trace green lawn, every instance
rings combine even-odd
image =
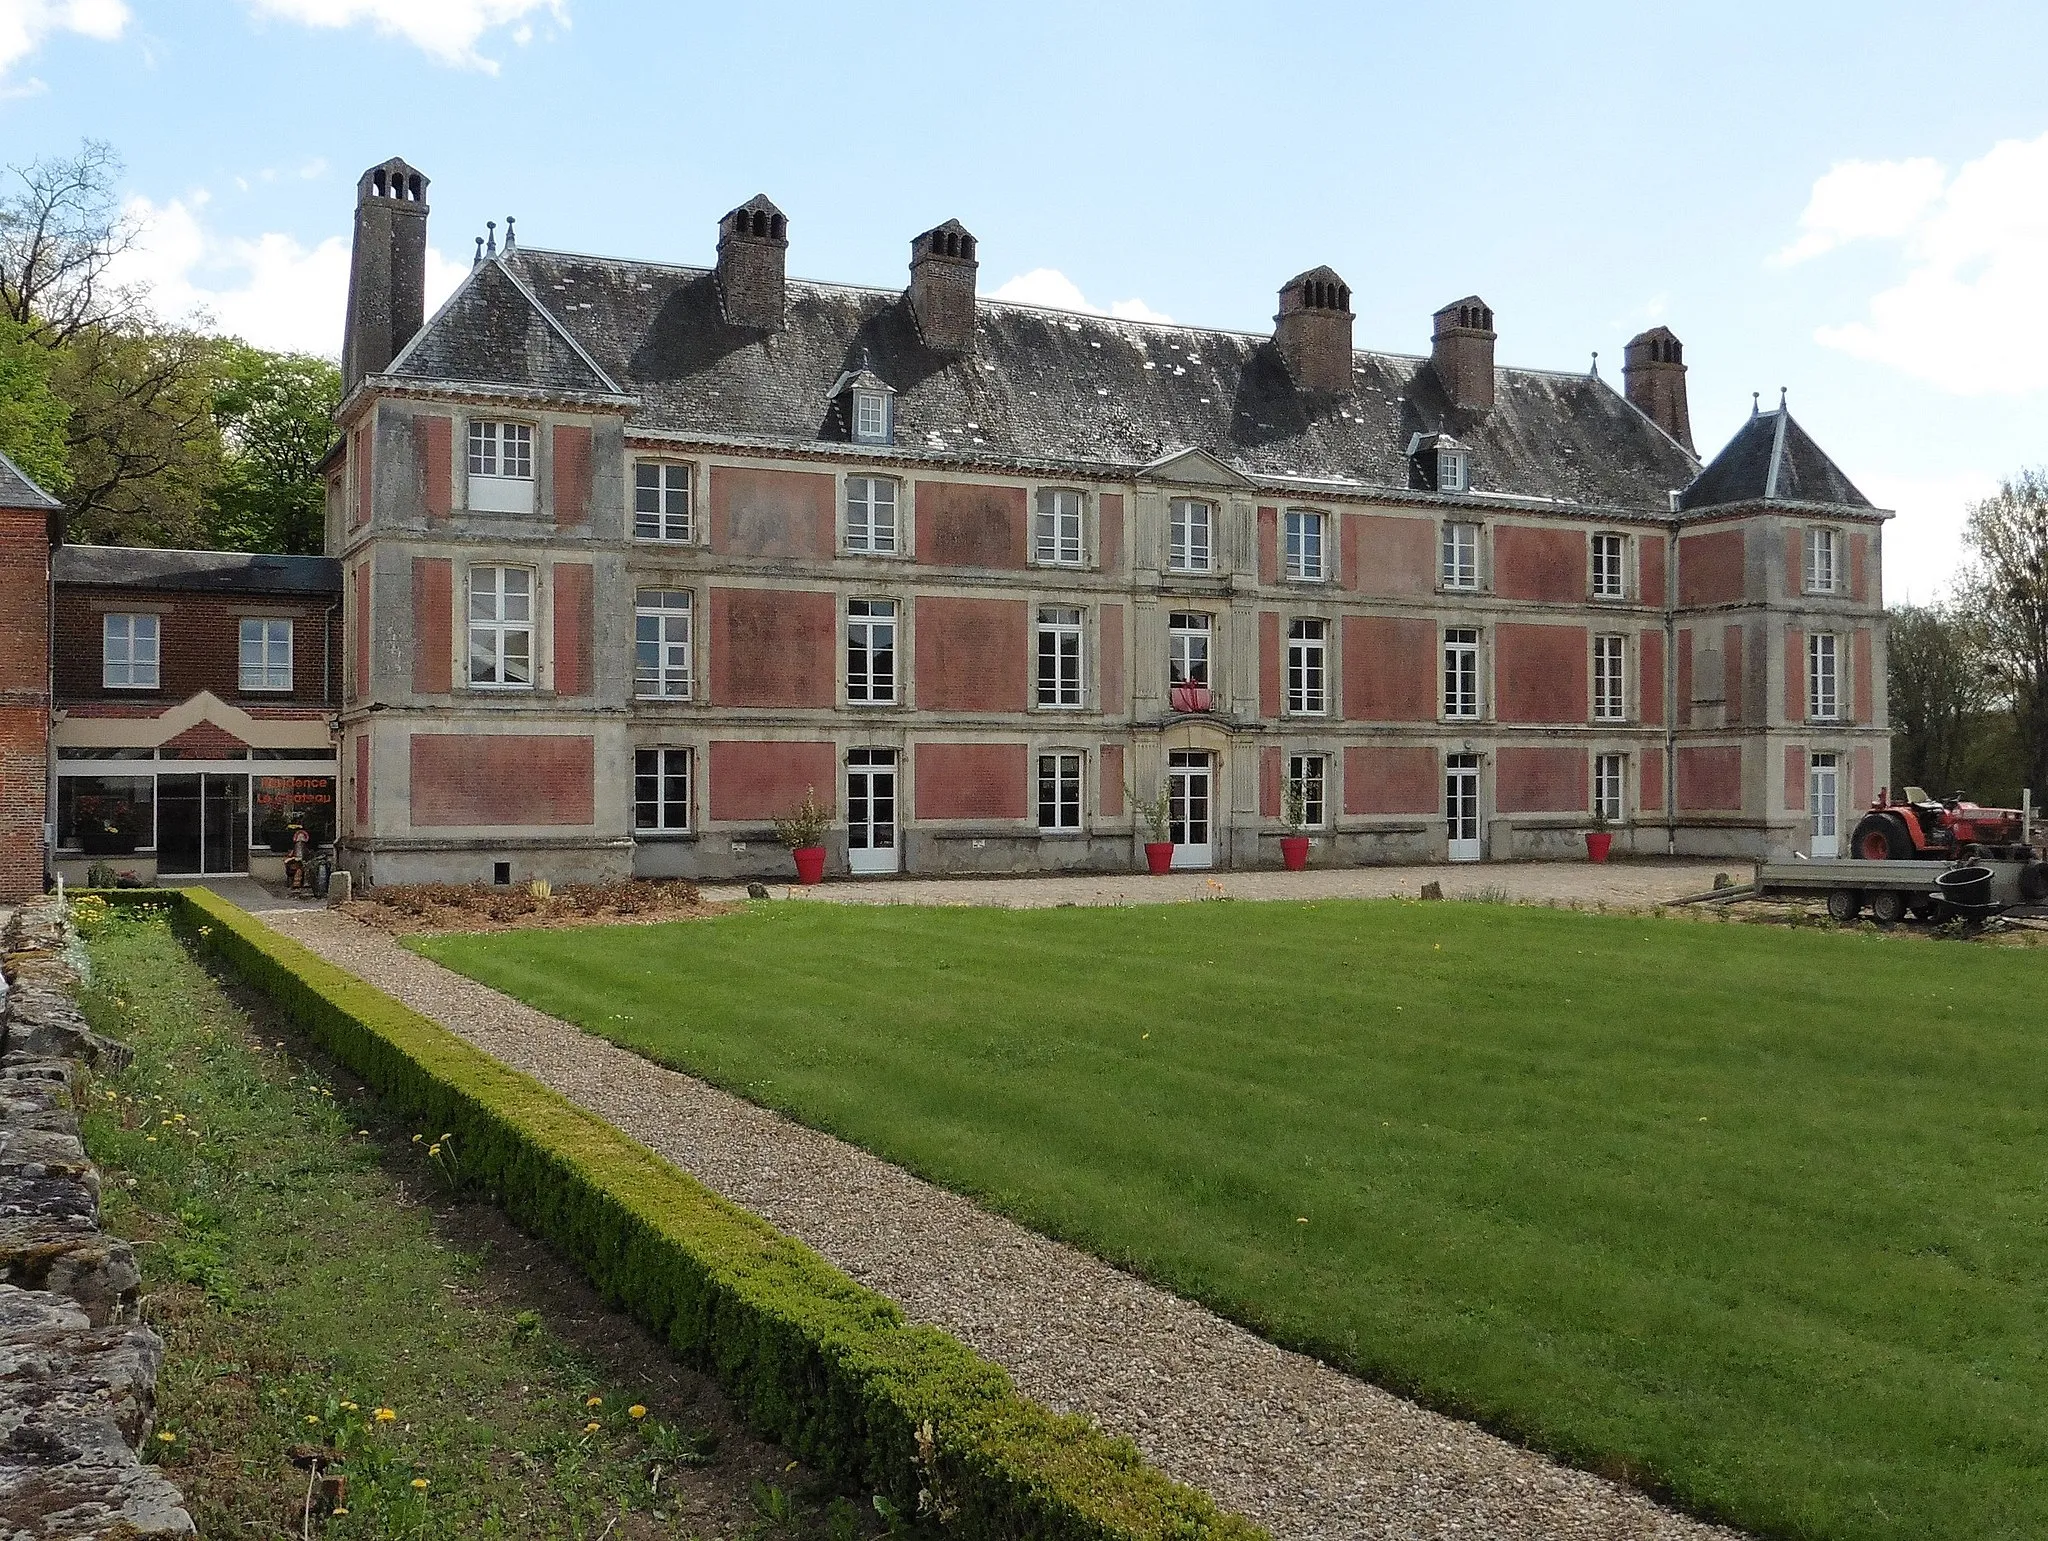
[[[2048,1526],[2048,954],[1830,932],[1612,917],[1493,905],[1335,902],[1015,911],[777,903],[708,922],[429,938],[419,950],[612,1039],[829,1130],[1368,1377],[1763,1533],[1793,1537],[2040,1538]]]

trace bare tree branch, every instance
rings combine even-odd
[[[111,286],[107,277],[114,261],[135,246],[139,233],[134,222],[121,212],[116,185],[123,163],[105,141],[85,140],[75,156],[8,165],[5,175],[12,184],[0,198],[0,310],[22,327],[29,339],[51,349],[67,345],[88,326],[118,324],[139,314],[145,296],[132,288]]]

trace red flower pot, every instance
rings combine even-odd
[[[1174,848],[1173,842],[1147,842],[1144,847],[1146,855],[1148,870],[1151,875],[1164,875],[1169,872]]]
[[[796,865],[799,882],[806,885],[815,885],[822,881],[827,850],[821,845],[794,848],[791,853]]]
[[[1300,835],[1282,837],[1280,843],[1285,869],[1291,871],[1302,871],[1306,866],[1311,842],[1309,837]]]
[[[1590,831],[1585,834],[1585,839],[1589,861],[1595,863],[1605,863],[1608,859],[1614,835],[1604,831]]]

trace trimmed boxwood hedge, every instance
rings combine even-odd
[[[1004,1372],[940,1331],[908,1323],[894,1304],[856,1283],[813,1251],[724,1200],[603,1121],[202,888],[108,892],[114,903],[167,903],[177,931],[268,996],[331,1054],[407,1115],[452,1140],[462,1175],[583,1269],[605,1296],[665,1339],[684,1360],[714,1375],[749,1422],[851,1490],[884,1494],[909,1513],[929,1491],[949,1531],[963,1535],[1081,1541],[1256,1541],[1267,1533],[1147,1465],[1133,1445],[1023,1399]]]

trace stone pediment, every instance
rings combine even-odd
[[[1249,490],[1255,484],[1218,457],[1197,446],[1172,450],[1143,466],[1138,473],[1140,479],[1182,485],[1207,486]]]
[[[335,753],[327,714],[260,717],[203,690],[152,717],[100,716],[82,712],[65,714],[52,736],[59,746],[94,747],[210,749],[223,751],[246,747],[302,752],[312,758]]]

